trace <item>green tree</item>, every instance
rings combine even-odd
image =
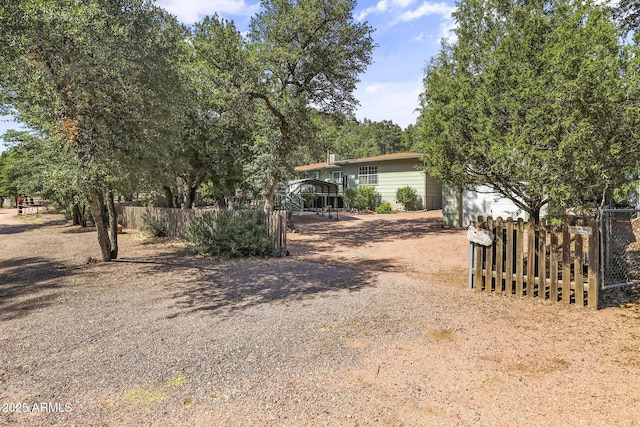
[[[620,0],[615,8],[613,8],[614,15],[625,32],[634,32],[640,24],[640,8],[636,0]]]
[[[3,105],[16,109],[20,119],[44,135],[56,137],[78,162],[77,178],[82,181],[90,199],[103,259],[110,260],[118,255],[116,218],[113,197],[115,191],[127,192],[143,179],[152,175],[150,168],[159,143],[171,141],[178,127],[173,119],[182,99],[177,47],[185,41],[185,31],[172,17],[146,0],[91,0],[80,2],[69,0],[42,0],[37,2],[18,1],[9,7],[0,8],[0,22],[16,21],[2,35],[0,43],[11,48],[0,53],[0,87]]]
[[[354,158],[360,158],[400,152],[405,150],[402,130],[399,125],[387,120],[377,122],[364,119],[361,123],[353,117],[341,115],[326,118],[318,123],[321,136],[315,139],[320,142],[325,151],[320,151],[312,161],[323,161],[327,151],[338,154],[341,159]]]
[[[4,168],[0,165],[0,194],[4,194],[3,188],[11,189],[10,194],[15,197],[19,194],[37,194],[52,202],[55,207],[72,218],[74,225],[81,225],[86,226],[86,221],[90,208],[87,197],[87,189],[78,175],[77,171],[80,166],[78,159],[67,148],[64,142],[56,138],[46,138],[45,136],[22,131],[22,132],[11,131],[4,135],[11,148],[2,154],[6,156],[7,161]]]
[[[276,191],[281,180],[291,173],[295,165],[296,156],[291,155],[302,147],[313,144],[316,131],[312,118],[312,107],[327,113],[345,113],[352,110],[357,103],[353,95],[358,76],[371,63],[371,53],[374,46],[371,35],[372,29],[365,23],[356,23],[352,15],[356,0],[262,0],[263,10],[252,19],[248,36],[252,67],[256,74],[249,95],[261,104],[261,112],[256,121],[260,129],[254,148],[254,161],[251,166],[252,174],[261,179],[267,200],[266,209],[272,208]]]
[[[28,169],[27,165],[28,159],[26,151],[23,147],[13,145],[8,149],[0,154],[0,197],[11,197],[16,204],[17,200],[19,194],[27,192],[26,183],[25,183],[28,176]]]
[[[419,145],[419,125],[410,124],[403,130],[402,137],[402,151],[409,151],[409,152],[417,150]]]
[[[188,99],[183,109],[174,113],[182,117],[183,129],[176,142],[167,146],[169,152],[161,156],[160,163],[164,172],[162,184],[168,203],[172,207],[175,194],[181,195],[184,207],[191,208],[195,200],[196,192],[205,184],[209,195],[219,199],[233,194],[237,185],[242,182],[242,166],[247,163],[252,134],[251,123],[253,105],[242,90],[242,84],[250,78],[247,69],[242,68],[248,64],[248,52],[244,50],[242,38],[232,22],[213,17],[205,19],[193,27],[182,56],[183,69],[187,84],[184,90]]]
[[[638,52],[636,48],[621,46],[616,28],[607,9],[589,2],[574,2],[567,0],[544,0],[529,2],[494,0],[467,0],[460,2],[454,15],[457,22],[457,43],[444,45],[441,51],[426,68],[421,103],[421,149],[425,154],[427,171],[448,183],[463,187],[486,184],[512,201],[535,219],[539,218],[540,209],[552,201],[554,206],[574,206],[589,198],[601,198],[604,193],[628,181],[629,174],[638,169],[640,150],[634,136],[638,123]]]

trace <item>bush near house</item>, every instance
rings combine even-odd
[[[255,215],[250,212],[240,211],[217,210],[204,212],[201,216],[194,217],[190,223],[185,237],[189,243],[189,248],[195,253],[230,258],[258,256],[269,256],[272,252],[272,243],[265,230],[260,224]]]
[[[374,187],[366,186],[361,186],[356,189],[350,188],[345,189],[343,193],[343,200],[349,208],[360,210],[374,210],[380,205],[381,197],[376,191]]]
[[[417,206],[417,192],[413,187],[408,186],[397,189],[396,196],[397,201],[403,205],[406,211],[411,211],[416,210]]]
[[[391,207],[390,203],[386,202],[385,202],[381,204],[375,209],[376,213],[381,214],[389,214],[393,213],[392,207]]]

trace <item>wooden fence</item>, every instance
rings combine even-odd
[[[537,224],[532,222],[526,223],[521,219],[516,222],[510,219],[504,221],[500,218],[494,220],[489,216],[485,222],[480,216],[474,226],[492,231],[495,238],[492,246],[482,246],[475,243],[471,243],[469,286],[481,291],[547,300],[594,308],[598,308],[599,277],[598,272],[599,238],[597,221],[582,222],[578,221],[573,225],[566,223],[560,228],[550,226],[543,220]]]
[[[139,229],[144,225],[143,220],[143,215],[147,213],[160,220],[166,227],[168,237],[179,238],[184,238],[190,221],[196,215],[196,211],[191,209],[167,208],[129,206],[128,206],[124,206],[117,209],[119,222],[124,228],[133,229]]]
[[[160,208],[151,207],[119,206],[117,209],[119,222],[124,228],[133,229],[140,229],[143,225],[143,214],[148,213],[162,221],[166,225],[167,231],[167,236],[177,238],[185,238],[190,221],[197,215],[205,211],[200,209]],[[282,211],[275,211],[268,214],[261,211],[255,211],[257,218],[265,229],[268,235],[272,240],[273,248],[275,256],[284,256],[286,253],[286,236],[287,232],[286,221],[286,212]]]

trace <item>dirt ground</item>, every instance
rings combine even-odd
[[[133,230],[120,236],[120,259],[110,263],[94,262],[100,256],[94,232],[74,227],[54,213],[19,219],[12,210],[0,210],[0,425],[122,426],[126,425],[279,426],[640,426],[640,356],[640,312],[632,293],[607,297],[605,307],[599,311],[470,291],[467,287],[468,247],[464,231],[442,229],[440,211],[386,215],[341,215],[339,221],[309,213],[293,217],[299,233],[289,235],[289,257],[225,262],[192,256],[181,242],[145,239]]]

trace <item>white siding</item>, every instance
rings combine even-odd
[[[486,186],[479,186],[476,191],[468,190],[464,190],[462,195],[463,205],[462,222],[461,226],[466,227],[479,216],[485,217],[490,216],[494,218],[501,217],[505,219],[510,217],[514,219],[521,218],[526,218],[525,212],[516,206],[514,202],[501,196]]]

